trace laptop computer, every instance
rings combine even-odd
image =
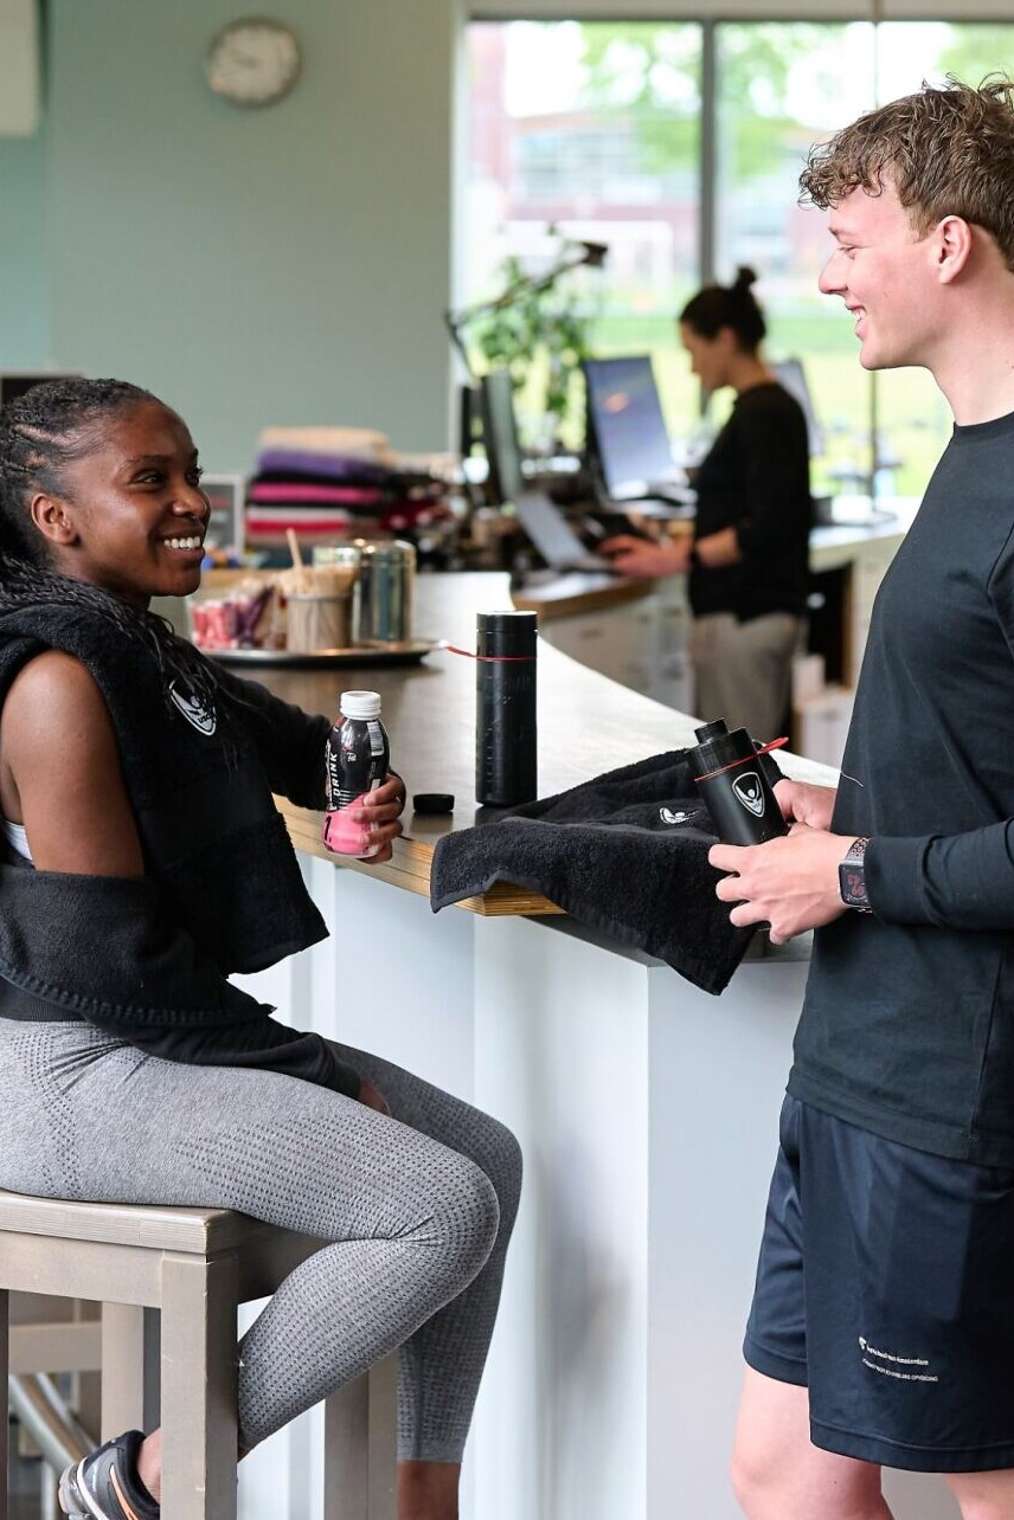
[[[662,412],[650,354],[604,359],[590,359],[583,362],[587,391],[589,445],[597,456],[606,491],[613,502],[628,502],[654,499],[680,506],[694,501],[685,472],[675,464]]]
[[[574,572],[595,573],[616,576],[622,574],[610,559],[586,549],[578,535],[570,525],[558,507],[544,493],[528,491],[518,496],[515,503],[518,518],[526,533],[549,567],[560,572]]]

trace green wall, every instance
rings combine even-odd
[[[50,0],[45,141],[29,144],[0,141],[0,345],[5,365],[43,363],[135,379],[170,400],[190,422],[209,469],[248,469],[259,427],[271,422],[337,422],[381,427],[403,449],[444,447],[448,436],[449,357],[440,316],[449,299],[454,70],[457,0],[274,0],[269,11],[297,28],[304,48],[304,76],[288,99],[260,111],[242,111],[213,98],[204,81],[203,59],[210,36],[245,9],[234,0],[183,0],[151,5],[129,0]],[[46,234],[41,273],[31,255],[44,221]]]
[[[32,139],[0,138],[0,369],[32,369],[45,364],[50,352],[49,317],[44,249],[44,192],[45,136],[42,132]]]

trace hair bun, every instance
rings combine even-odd
[[[748,266],[739,266],[737,269],[736,278],[732,288],[737,291],[745,292],[751,288],[757,280],[757,276],[754,270]]]

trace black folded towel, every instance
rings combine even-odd
[[[661,959],[701,989],[717,994],[724,989],[742,957],[753,931],[731,926],[728,906],[714,896],[719,874],[706,859],[716,839],[712,821],[697,792],[685,749],[654,756],[598,777],[561,794],[500,814],[476,827],[443,837],[436,847],[431,873],[431,905],[434,912],[504,881],[544,895],[579,922]]]

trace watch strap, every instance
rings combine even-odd
[[[865,854],[870,841],[868,837],[860,837],[853,841],[838,867],[840,897],[845,906],[860,912],[872,913],[867,890],[865,868]]]

